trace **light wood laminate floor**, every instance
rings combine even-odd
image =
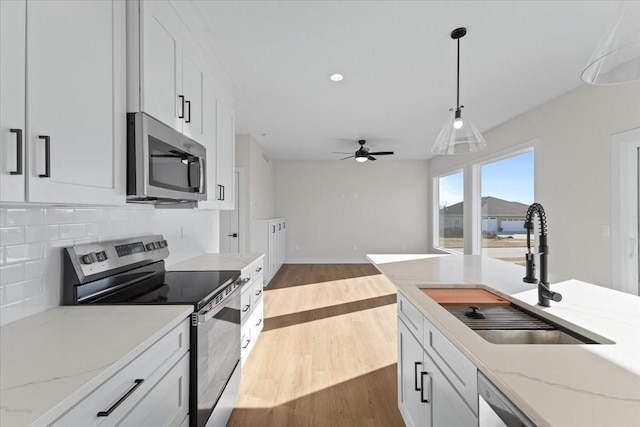
[[[265,327],[243,369],[240,393],[228,427],[339,426],[378,426],[382,427],[405,426],[397,409],[396,346],[396,288],[369,264],[342,264],[316,265],[284,265],[264,292]]]

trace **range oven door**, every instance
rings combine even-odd
[[[194,325],[197,318],[197,326],[192,326],[191,374],[190,401],[191,427],[202,427],[206,425],[212,411],[222,395],[240,359],[241,338],[240,309],[240,287],[237,287],[221,304],[208,311],[206,306],[199,312],[194,314]]]

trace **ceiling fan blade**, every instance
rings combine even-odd
[[[355,155],[353,155],[339,159],[342,160],[343,160],[355,157]]]
[[[370,155],[368,156],[368,160],[373,161],[377,160],[376,158]]]
[[[368,154],[373,155],[392,155],[395,153],[392,151],[388,151],[386,152],[371,152]]]
[[[351,152],[331,152],[334,154],[351,154]]]

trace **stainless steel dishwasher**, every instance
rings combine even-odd
[[[535,427],[534,423],[505,396],[485,375],[478,371],[478,387],[479,409],[479,427]]]

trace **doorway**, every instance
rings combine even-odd
[[[640,257],[638,245],[640,237],[640,128],[621,133],[612,136],[612,210],[611,244],[612,256],[612,288],[636,295],[640,295]]]
[[[228,210],[220,211],[220,253],[237,253],[246,252],[243,246],[244,238],[244,227],[242,203],[244,192],[244,172],[241,168],[237,168],[234,174],[234,210]]]

